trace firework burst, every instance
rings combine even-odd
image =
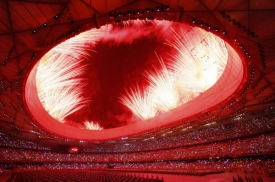
[[[92,130],[103,130],[102,126],[101,128],[100,125],[97,123],[86,121],[85,123],[84,121],[85,129]]]
[[[151,92],[147,89],[143,90],[137,86],[138,87],[135,87],[129,91],[126,90],[126,95],[120,97],[120,101],[126,106],[131,109],[131,111],[137,115],[137,116],[143,120],[145,120],[155,116],[157,113],[157,109],[155,106],[155,97],[153,97],[153,93]]]
[[[228,55],[226,46],[223,40],[214,35],[199,28],[192,28],[188,31],[181,29],[178,32],[171,28],[173,37],[164,43],[171,47],[175,54],[171,54],[168,58],[171,63],[167,67],[161,56],[156,55],[161,65],[160,71],[153,66],[153,70],[145,72],[144,75],[148,83],[148,87],[135,86],[134,88],[126,89],[126,95],[123,95],[118,99],[137,116],[142,120],[146,120],[155,116],[159,113],[166,112],[179,106],[191,100],[211,87],[219,78],[225,69]],[[66,41],[55,47],[44,56],[40,61],[37,68],[36,83],[38,96],[42,104],[49,114],[57,120],[63,123],[66,121],[66,117],[86,106],[90,101],[82,96],[82,91],[85,85],[85,79],[81,78],[86,69],[82,62],[89,57],[90,48],[99,41],[113,40],[118,43],[130,43],[140,35],[145,36],[150,35],[151,29],[148,27],[146,31],[138,34],[126,32],[120,30],[114,34],[115,29],[111,26],[105,26],[100,29],[92,29]],[[168,32],[168,26],[163,26],[161,22],[156,22],[156,26],[164,32]],[[141,21],[134,21],[139,26],[143,25]],[[132,32],[137,30],[131,29]]]
[[[178,106],[179,99],[179,95],[177,91],[175,89],[175,79],[174,75],[172,75],[170,71],[168,71],[163,61],[163,59],[156,54],[157,57],[161,65],[162,70],[160,71],[159,71],[155,68],[154,67],[154,72],[147,72],[146,75],[150,85],[148,89],[153,94],[150,94],[154,97],[150,99],[151,101],[155,103],[155,108],[156,106],[158,111],[166,112]]]
[[[176,33],[174,34],[173,39],[173,43],[169,42],[168,44],[178,51],[178,55],[172,56],[172,64],[170,65],[172,70],[175,75],[177,82],[177,86],[180,92],[189,93],[188,95],[197,95],[203,92],[212,86],[216,82],[223,72],[227,62],[228,54],[225,45],[224,41],[210,33],[208,33],[201,29],[197,28],[193,28],[189,32],[181,30],[181,35]]]
[[[176,54],[170,55],[170,61],[169,70],[165,65],[161,57],[157,57],[161,65],[161,70],[154,69],[152,72],[146,72],[145,76],[149,82],[149,86],[145,89],[146,95],[145,97],[143,93],[138,87],[130,92],[126,92],[127,96],[123,96],[121,100],[124,105],[131,109],[133,113],[143,119],[147,119],[153,117],[161,112],[166,112],[183,104],[191,100],[214,85],[224,71],[228,57],[228,52],[224,41],[218,37],[199,28],[193,28],[188,31],[181,29],[177,33],[173,28],[172,31],[174,32],[172,40],[167,40],[166,44],[173,48],[176,52]],[[154,111],[149,113],[145,111]]]
[[[90,45],[96,42],[96,37],[104,33],[96,30],[92,30],[81,34],[62,43],[55,47],[42,57],[38,64],[36,78],[36,85],[38,96],[43,106],[48,112],[50,115],[60,122],[64,123],[66,117],[82,108],[87,104],[89,100],[81,96],[82,90],[85,85],[85,79],[81,78],[81,76],[85,71],[86,67],[83,63],[83,60],[87,59],[89,55]]]

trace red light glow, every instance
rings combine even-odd
[[[232,94],[238,87],[242,80],[244,71],[241,59],[234,49],[220,38],[209,32],[183,24],[161,21],[155,21],[148,25],[141,21],[132,21],[123,28],[109,25],[82,33],[64,42],[50,50],[37,64],[30,73],[26,83],[25,92],[26,102],[35,119],[48,130],[68,138],[93,140],[114,138],[141,132],[171,123],[203,111],[221,102]],[[160,46],[154,44],[155,48],[145,62],[143,59],[135,65],[148,65],[140,68],[137,72],[141,75],[139,79],[128,82],[120,86],[120,90],[108,100],[116,100],[116,104],[123,108],[127,107],[132,116],[123,118],[129,125],[108,129],[98,117],[89,115],[95,105],[103,104],[104,108],[109,104],[96,102],[103,89],[96,91],[96,84],[90,85],[86,83],[93,78],[87,76],[87,70],[95,75],[95,71],[89,70],[90,65],[99,64],[100,60],[93,60],[90,51],[99,52],[96,47],[107,42],[111,53],[112,49],[121,45],[134,45],[139,39],[154,37],[156,42],[163,42]],[[77,127],[65,123],[70,123],[73,117],[83,122],[77,123]],[[115,70],[117,74],[126,70]],[[109,110],[103,115],[111,115]],[[84,89],[88,85],[89,93]],[[93,97],[89,95],[94,90]],[[149,50],[152,45],[147,45]],[[84,127],[88,130],[80,129]],[[98,81],[94,78],[93,82]]]
[[[75,147],[70,147],[68,151],[70,153],[75,153],[79,152],[79,148]]]

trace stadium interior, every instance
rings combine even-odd
[[[0,181],[137,181],[158,182],[164,181],[251,182],[270,182],[275,180],[275,0],[94,0],[0,0]],[[189,87],[185,80],[192,79],[184,74],[178,76],[180,67],[189,71],[188,63],[182,63],[184,59],[195,61],[193,67],[200,77],[190,81],[195,84],[215,74],[219,75],[208,87],[190,86],[187,98],[176,94],[179,104],[173,105],[170,95],[165,95],[164,102],[156,95],[175,91],[178,87],[172,85],[183,77],[188,77],[179,84]],[[164,84],[159,82],[153,75],[163,75]],[[143,108],[134,105],[140,95]],[[141,91],[130,88],[139,84],[140,88],[149,88]],[[62,90],[58,92],[50,90],[57,85]],[[57,112],[53,111],[53,106],[62,108]],[[50,59],[47,69],[41,70]],[[148,100],[144,99],[148,89]],[[122,93],[129,94],[123,98]],[[84,74],[79,78],[79,72]],[[140,94],[135,97],[134,92]],[[202,61],[199,65],[196,60]]]

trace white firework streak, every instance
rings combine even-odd
[[[162,58],[156,55],[161,65],[162,70],[160,71],[159,71],[155,68],[154,67],[154,72],[147,72],[146,75],[150,85],[148,89],[153,94],[151,94],[154,98],[150,99],[153,100],[156,104],[156,106],[159,111],[166,112],[172,109],[177,107],[179,102],[179,95],[175,88],[175,77],[167,69],[164,63]]]
[[[158,57],[159,60],[162,66],[162,70],[158,71],[154,68],[154,72],[146,72],[145,76],[146,76],[149,82],[149,86],[146,90],[145,97],[140,88],[137,87],[129,93],[122,97],[121,101],[125,105],[136,115],[143,119],[148,119],[153,117],[159,113],[168,111],[189,101],[208,89],[220,78],[226,66],[228,57],[228,52],[224,41],[220,38],[199,28],[193,28],[188,31],[181,29],[179,33],[174,31],[174,35],[171,42],[169,40],[166,44],[172,47],[176,50],[177,54],[171,56],[171,61],[170,70],[167,69],[162,59]]]
[[[201,29],[197,28],[193,28],[188,32],[182,30],[180,35],[175,33],[173,39],[174,43],[170,43],[168,44],[178,51],[178,55],[172,56],[172,61],[171,68],[175,75],[177,81],[177,85],[179,90],[184,93],[179,95],[191,95],[195,96],[205,91],[213,85],[219,78],[223,72],[225,68],[228,57],[228,53],[224,41],[218,37],[211,34]]]
[[[148,119],[155,116],[157,113],[156,103],[154,98],[151,92],[147,89],[143,90],[137,86],[135,87],[129,91],[126,90],[126,95],[120,97],[120,101],[127,107],[136,115],[141,119],[144,120]]]
[[[102,126],[101,128],[100,125],[97,123],[92,122],[94,121],[88,122],[90,121],[86,121],[85,123],[84,121],[85,129],[92,130],[103,130]]]
[[[83,87],[85,86],[85,80],[79,77],[85,72],[86,66],[81,64],[89,55],[88,51],[91,45],[95,43],[97,39],[96,37],[102,35],[103,31],[92,30],[83,33],[60,44],[55,47],[42,57],[38,64],[36,78],[36,84],[38,96],[43,106],[48,113],[57,120],[62,123],[64,123],[66,117],[75,112],[86,106],[89,100],[81,96]]]

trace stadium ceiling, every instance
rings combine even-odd
[[[247,57],[247,78],[242,88],[222,103],[205,113],[195,116],[189,120],[200,120],[202,125],[215,121],[217,125],[232,122],[238,122],[256,117],[267,115],[274,111],[275,103],[275,84],[275,4],[273,0],[256,1],[244,0],[233,0],[229,1],[219,0],[192,0],[188,1],[182,0],[107,0],[103,1],[93,0],[3,0],[0,4],[0,125],[0,131],[13,138],[32,141],[44,145],[54,146],[60,144],[70,144],[79,141],[71,141],[44,130],[33,119],[27,110],[24,100],[24,82],[32,65],[47,51],[59,42],[83,30],[124,20],[120,18],[109,18],[119,12],[138,11],[147,11],[147,7],[151,11],[150,18],[163,19],[173,21],[184,22],[188,21],[206,29],[210,26],[218,30],[225,38],[237,41],[234,48]],[[157,136],[172,130],[176,131],[187,126],[187,124],[179,124],[128,137],[128,142],[135,142],[153,136]],[[98,142],[93,142],[84,143],[88,146],[98,146]],[[114,142],[99,142],[102,145],[111,146]],[[159,11],[155,8],[169,8],[169,11]],[[212,120],[213,116],[220,119]]]

